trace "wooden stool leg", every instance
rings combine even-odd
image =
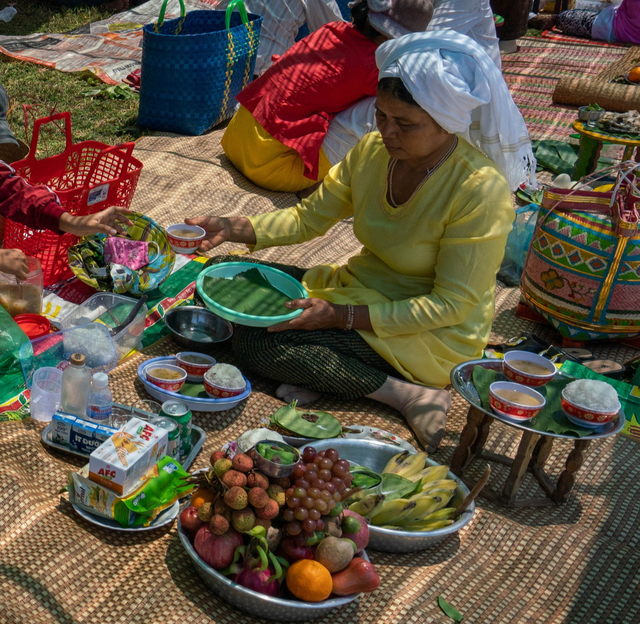
[[[479,432],[478,428],[486,414],[476,408],[471,406],[467,414],[467,422],[461,434],[460,441],[453,455],[450,468],[453,473],[459,477],[462,477],[463,473],[471,458],[471,447],[474,443],[477,437]]]
[[[530,431],[524,431],[516,456],[513,461],[509,475],[503,488],[501,499],[507,504],[512,505],[516,498],[517,491],[524,477],[530,462],[534,448],[540,436]]]
[[[590,444],[589,440],[577,439],[574,444],[574,448],[569,455],[565,464],[565,468],[559,477],[553,498],[556,502],[560,503],[564,502],[571,491],[575,482],[575,475],[582,465],[584,460],[584,452]]]
[[[555,485],[548,475],[544,471],[544,467],[552,449],[553,445],[553,438],[548,436],[542,436],[538,441],[534,449],[529,467],[547,495],[547,496],[552,497],[555,490]]]
[[[479,456],[483,451],[484,445],[488,437],[493,419],[492,417],[485,414],[478,428],[478,434],[476,438],[471,447],[471,453],[476,456]]]

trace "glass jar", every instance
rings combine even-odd
[[[20,280],[14,276],[0,271],[0,303],[12,317],[26,313],[40,314],[42,308],[43,286],[43,274],[39,259],[27,257],[29,273],[25,280]]]

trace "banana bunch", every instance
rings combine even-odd
[[[448,466],[425,466],[426,453],[422,452],[415,454],[404,451],[391,458],[381,474],[393,474],[407,479],[416,485],[411,496],[405,498],[386,494],[373,494],[359,493],[362,495],[349,505],[349,509],[369,519],[373,526],[410,531],[430,531],[450,525],[454,522],[455,507],[447,507],[451,500],[458,484],[455,480],[447,479]]]

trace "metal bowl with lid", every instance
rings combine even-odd
[[[164,318],[165,323],[176,341],[190,350],[200,352],[209,350],[232,337],[233,331],[232,325],[209,310],[198,306],[181,306],[172,309],[167,312]]]
[[[448,537],[454,535],[470,521],[475,511],[475,504],[473,501],[464,513],[452,524],[446,527],[430,531],[407,531],[390,529],[369,525],[370,538],[368,548],[372,550],[398,553],[419,551],[433,547]],[[319,451],[333,448],[338,451],[340,458],[364,466],[378,473],[382,471],[391,457],[401,452],[397,447],[381,441],[365,439],[350,439],[346,438],[325,440],[316,442],[311,445]],[[460,482],[451,501],[448,506],[454,507],[460,504],[469,493],[468,488]],[[440,464],[428,458],[425,465],[436,466]],[[450,479],[459,480],[454,474],[449,471],[446,478]]]

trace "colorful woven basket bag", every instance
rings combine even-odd
[[[180,0],[181,18],[163,21],[168,0],[164,0],[157,23],[144,25],[143,36],[138,125],[152,129],[191,135],[199,135],[231,117],[237,108],[236,95],[247,86],[253,77],[262,21],[262,17],[247,13],[242,0],[232,0],[225,11],[208,10],[185,12],[184,2]],[[236,7],[240,13],[233,13]]]
[[[640,200],[634,174],[640,167],[637,163],[623,163],[618,170],[618,179],[611,191],[605,192],[552,188],[545,191],[535,231],[525,264],[521,286],[522,292],[528,304],[552,323],[563,336],[578,341],[606,338],[630,337],[640,333],[640,241],[637,206]]]

